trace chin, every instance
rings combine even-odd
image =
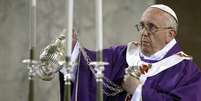
[[[147,47],[142,47],[141,50],[144,55],[149,55],[150,53],[150,49]]]

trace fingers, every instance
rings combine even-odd
[[[122,85],[125,90],[129,93],[131,94],[134,93],[135,90],[140,83],[140,81],[136,78],[133,77],[128,74],[124,76],[124,80],[122,81],[124,81]]]

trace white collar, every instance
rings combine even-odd
[[[176,43],[176,40],[174,39],[172,39],[164,48],[150,56],[145,56],[141,51],[140,53],[140,57],[141,55],[144,59],[153,60],[161,60],[167,53]]]

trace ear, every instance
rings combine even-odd
[[[176,31],[174,30],[170,30],[168,35],[169,35],[170,38],[172,38],[176,37]]]
[[[169,43],[174,37],[175,39],[176,33],[176,31],[174,30],[170,30],[167,34],[167,38],[166,43]]]

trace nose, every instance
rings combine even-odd
[[[149,32],[145,29],[147,28],[143,28],[141,32],[139,33],[143,36],[148,36],[149,34]]]

